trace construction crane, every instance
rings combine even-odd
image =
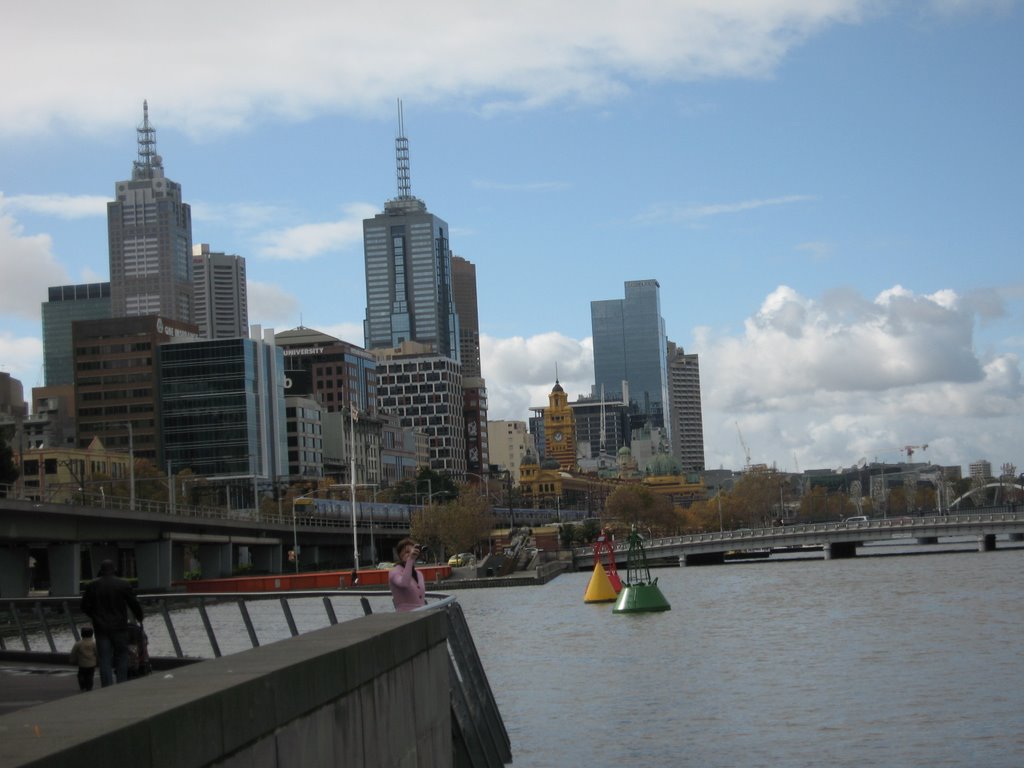
[[[911,463],[914,452],[918,450],[924,451],[928,448],[928,444],[919,445],[908,445],[904,446],[902,450],[906,453],[907,463]]]
[[[745,464],[744,471],[750,472],[751,464],[751,457],[749,449],[743,438],[738,422],[735,422],[740,442],[744,452],[745,458]]]

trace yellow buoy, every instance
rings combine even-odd
[[[603,566],[599,562],[595,564],[594,570],[586,591],[584,599],[584,603],[614,602],[617,598],[617,594]]]

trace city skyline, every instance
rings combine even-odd
[[[721,4],[708,1],[645,6],[620,19],[616,3],[566,4],[559,15],[529,3],[487,14],[460,6],[346,9],[308,5],[240,12],[231,3],[166,22],[159,35],[137,35],[126,4],[88,10],[69,3],[55,23],[33,7],[19,7],[0,33],[0,66],[17,73],[0,107],[0,367],[30,387],[43,384],[40,309],[51,286],[108,281],[106,223],[111,183],[124,177],[136,155],[136,128],[145,98],[164,164],[192,209],[192,241],[247,259],[250,322],[281,331],[304,324],[361,346],[366,309],[361,224],[395,197],[396,98],[404,99],[412,191],[449,224],[451,252],[477,266],[481,358],[492,419],[527,419],[530,406],[544,406],[557,374],[571,401],[594,384],[589,302],[617,295],[626,280],[658,279],[668,339],[700,358],[706,467],[743,467],[738,425],[755,461],[788,470],[848,466],[860,459],[898,461],[902,445],[930,445],[914,458],[964,466],[977,459],[1024,464],[1018,433],[1024,415],[1020,193],[1024,107],[1012,89],[1022,73],[1024,12],[1018,2],[834,3]],[[108,64],[111,49],[128,59],[176,60],[175,66],[131,72]]]

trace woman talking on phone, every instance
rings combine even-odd
[[[389,572],[389,585],[396,611],[402,612],[412,610],[425,604],[425,580],[422,574],[415,570],[415,563],[420,553],[420,545],[410,538],[404,538],[397,544],[398,564]]]

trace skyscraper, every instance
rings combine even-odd
[[[47,386],[71,384],[74,380],[72,340],[72,323],[77,320],[103,319],[111,317],[111,283],[91,283],[74,285],[52,286],[48,288],[48,301],[42,304],[42,322],[45,382]]]
[[[683,471],[704,471],[704,453],[699,362],[698,354],[685,354],[683,349],[670,341],[668,345],[668,371],[670,391],[672,453],[679,461]]]
[[[365,346],[367,350],[394,348],[407,341],[429,344],[436,353],[458,361],[460,332],[453,295],[449,228],[446,222],[428,211],[425,202],[411,195],[408,146],[400,109],[399,114],[399,136],[395,139],[398,165],[398,197],[385,203],[383,212],[363,221],[365,272],[367,304],[364,326]]]
[[[660,307],[660,286],[657,280],[625,281],[625,299],[591,301],[595,375],[594,395],[600,395],[603,387],[604,396],[609,399],[621,399],[629,404],[631,428],[636,429],[648,423],[671,432],[667,370],[667,342],[664,322]]]
[[[192,274],[192,251],[190,206],[182,201],[181,186],[165,177],[161,157],[156,151],[155,129],[148,120],[148,104],[144,102],[142,123],[138,128],[138,159],[133,163],[132,178],[115,184],[115,201],[108,203],[108,234],[112,311],[114,317],[157,315],[187,323],[194,322]]]
[[[209,244],[198,244],[193,247],[192,255],[195,322],[199,327],[201,338],[244,338],[248,332],[247,297],[245,259],[240,256],[210,251]]]
[[[453,255],[451,260],[453,293],[456,310],[459,319],[460,335],[459,341],[463,379],[463,413],[466,431],[467,461],[467,472],[480,476],[487,475],[490,461],[487,412],[488,406],[486,387],[481,371],[476,274],[475,264],[463,258]]]

